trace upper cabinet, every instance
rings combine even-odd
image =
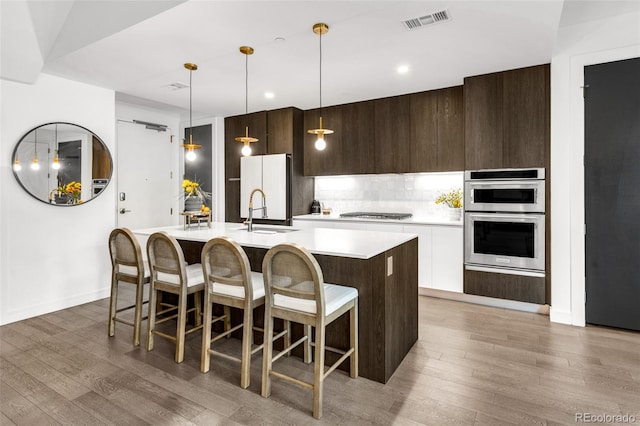
[[[308,213],[310,203],[313,199],[314,182],[312,178],[307,178],[303,176],[304,149],[303,144],[303,112],[296,108],[291,107],[230,117],[225,118],[225,222],[240,222],[240,163],[242,145],[234,138],[245,134],[245,125],[249,125],[249,135],[260,140],[256,143],[251,144],[252,155],[275,154],[291,154],[292,215],[296,215]]]
[[[323,127],[333,130],[333,134],[325,135],[326,147],[323,151],[316,150],[314,146],[317,135],[307,133],[308,129],[318,128],[320,113],[319,109],[304,111],[304,174],[310,176],[373,173],[374,154],[373,150],[374,118],[373,101],[355,103],[322,108]]]
[[[322,113],[325,127],[332,129],[336,133],[326,136],[327,147],[323,152],[312,149],[315,135],[306,135],[305,175],[331,175],[377,173],[396,173],[464,170],[463,105],[462,86],[450,88],[323,108]],[[305,129],[317,127],[319,115],[317,109],[304,112]]]
[[[491,168],[545,167],[550,142],[550,83],[549,64],[466,78],[464,82],[464,116],[465,168],[469,170]]]

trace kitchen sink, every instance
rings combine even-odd
[[[291,232],[298,231],[298,229],[288,228],[276,228],[266,227],[254,226],[253,229],[252,233],[268,234],[287,233]],[[234,230],[238,230],[247,231],[247,227],[246,226],[241,228],[237,228]]]

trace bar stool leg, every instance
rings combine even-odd
[[[315,352],[314,373],[314,401],[313,416],[317,419],[321,418],[323,407],[323,392],[324,370],[325,346],[325,330],[323,325],[321,326],[316,326]]]
[[[265,306],[264,342],[263,353],[262,383],[262,388],[261,393],[262,397],[269,397],[271,392],[271,383],[270,372],[272,368],[273,325],[274,321],[270,314],[269,308]]]

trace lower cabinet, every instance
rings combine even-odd
[[[463,230],[462,226],[430,225],[405,225],[398,223],[363,222],[349,221],[335,221],[323,219],[313,220],[307,220],[293,219],[293,227],[303,229],[317,227],[343,229],[357,229],[375,231],[400,232],[414,233],[418,235],[418,283],[419,287],[463,293]]]
[[[404,232],[418,233],[419,271],[419,286],[434,289],[463,293],[463,228],[458,226],[404,225]]]

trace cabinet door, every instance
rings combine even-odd
[[[240,222],[240,163],[242,144],[235,141],[235,137],[241,136],[245,134],[245,125],[249,125],[250,136],[258,138],[259,142],[252,144],[253,155],[263,154],[266,153],[266,112],[265,111],[245,115],[229,117],[225,118],[225,222]],[[242,215],[246,217],[246,209]]]
[[[438,131],[437,142],[437,163],[433,171],[461,171],[465,169],[464,115],[463,92],[463,86],[457,86],[436,91],[437,95],[437,127]]]
[[[262,190],[263,184],[263,165],[262,156],[252,156],[248,157],[242,157],[240,160],[240,212],[240,216],[244,218],[248,217],[249,198],[252,191],[257,188]],[[260,194],[254,197],[254,207],[263,207],[262,198]]]
[[[465,146],[465,169],[470,170],[488,168],[499,168],[503,167],[502,92],[502,73],[493,73],[464,79],[464,118],[465,126],[464,130]]]
[[[437,171],[438,117],[437,91],[428,91],[414,94],[403,97],[409,104],[408,122],[410,131],[406,142],[410,157],[410,169],[404,171],[418,172]],[[404,120],[397,120],[401,122]]]
[[[336,107],[322,108],[323,127],[333,130],[335,133],[325,136],[326,148],[322,151],[316,150],[314,146],[317,136],[313,134],[309,134],[307,130],[318,128],[319,124],[320,113],[318,109],[305,111],[303,120],[304,124],[304,175],[309,176],[317,176],[336,175],[340,174],[343,169],[342,147],[344,131],[342,120],[341,107]]]
[[[432,229],[432,259],[433,263],[432,288],[436,289],[463,293],[463,228],[451,226],[434,226]]]
[[[373,127],[375,133],[374,138],[374,153],[375,173],[401,173],[410,170],[412,153],[410,148],[411,134],[409,121],[410,111],[410,104],[406,95],[374,100],[374,121],[366,124]]]
[[[549,64],[503,72],[503,154],[506,167],[545,167],[546,148],[549,144],[550,123]]]
[[[268,133],[267,150],[268,154],[293,154],[294,136],[293,130],[294,126],[293,119],[293,108],[285,108],[276,110],[268,111],[267,116]]]
[[[341,158],[338,174],[352,174],[375,173],[373,144],[374,146],[374,127],[372,123],[374,119],[374,103],[370,101],[342,105],[340,108],[342,128],[340,135],[334,134],[335,138],[341,141]]]
[[[432,287],[433,260],[432,259],[432,231],[430,226],[408,225],[403,225],[403,231],[409,233],[413,233],[418,235],[418,283],[419,287],[430,288]]]
[[[269,155],[261,156],[262,160],[262,188],[266,195],[268,218],[274,220],[284,220],[288,219],[287,214],[287,193],[288,195],[287,181],[286,154],[278,154],[276,155]],[[254,199],[254,205],[257,203]],[[258,208],[261,204],[256,205]]]

